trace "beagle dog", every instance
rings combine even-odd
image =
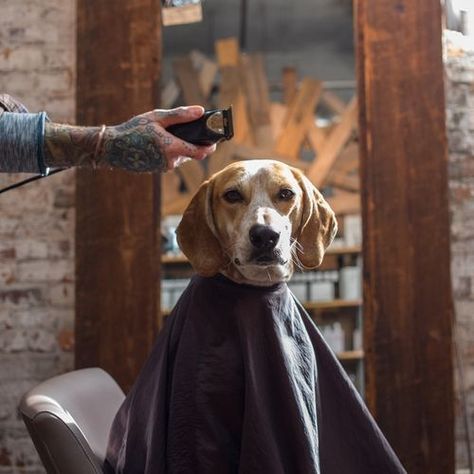
[[[265,286],[288,280],[296,267],[314,268],[320,265],[325,251],[337,232],[337,222],[334,213],[321,194],[299,170],[274,160],[251,160],[233,163],[214,175],[202,184],[185,211],[177,230],[178,243],[196,272],[203,276],[212,276],[220,272],[235,282]]]

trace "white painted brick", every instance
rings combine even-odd
[[[70,260],[43,260],[39,261],[35,261],[19,262],[18,265],[17,277],[18,281],[24,282],[37,281],[35,282],[46,281],[71,281],[74,277],[74,262]]]
[[[58,332],[64,327],[72,327],[74,318],[74,260],[74,195],[75,171],[67,171],[3,196],[0,202],[0,454],[0,474],[45,473],[23,424],[16,416],[15,407],[22,393],[40,381],[73,368],[73,353],[61,351],[57,339]],[[55,121],[74,123],[75,109],[75,0],[0,0],[0,92],[6,92],[22,100],[32,112],[43,110]],[[7,185],[26,176],[25,175],[0,175],[0,186]],[[9,464],[19,464],[17,469]]]
[[[16,255],[18,260],[43,259],[48,258],[48,242],[30,239],[25,239],[23,240],[18,240],[15,244]]]
[[[61,283],[49,286],[48,297],[49,304],[56,307],[60,307],[64,306],[72,308],[74,307],[75,295],[74,283]]]
[[[451,237],[452,255],[451,268],[455,305],[457,342],[464,366],[464,374],[463,383],[466,388],[465,394],[468,400],[468,417],[474,419],[474,290],[473,286],[474,276],[474,181],[472,177],[474,173],[473,159],[474,155],[474,55],[468,52],[463,54],[461,44],[465,37],[455,34],[450,35],[451,41],[461,41],[454,45],[455,54],[446,59],[446,89],[447,123],[449,154],[449,175],[451,218]],[[458,467],[467,467],[467,456],[463,423],[463,414],[458,402],[456,406],[456,463]],[[459,398],[461,387],[458,374],[455,373],[456,393]]]
[[[17,264],[13,261],[3,261],[0,266],[0,286],[7,286],[13,284],[17,279]]]
[[[13,311],[11,313],[11,319],[14,326],[20,329],[28,329],[42,327],[42,328],[53,329],[57,327],[60,316],[57,310],[54,310],[50,308],[41,307],[31,308]]]
[[[11,329],[0,332],[0,352],[17,352],[27,350],[28,346],[26,335],[26,333],[24,330],[14,329]]]
[[[55,335],[50,330],[38,329],[34,329],[36,330],[29,331],[27,335],[28,339],[28,348],[33,351],[44,352],[50,352],[54,351],[58,349],[58,343]]]

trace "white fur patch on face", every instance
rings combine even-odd
[[[245,172],[242,179],[242,186],[245,191],[246,206],[238,229],[234,228],[232,222],[227,223],[228,235],[232,235],[233,245],[232,258],[239,271],[246,279],[263,284],[287,280],[291,277],[293,267],[291,249],[292,223],[288,214],[281,212],[277,205],[275,191],[278,192],[277,178],[281,179],[279,173],[282,168],[276,168],[272,161],[262,160],[245,162]],[[274,248],[265,252],[255,248],[250,239],[250,230],[257,225],[264,226],[279,235],[278,240]],[[288,176],[285,176],[285,181],[295,192],[299,192],[299,184],[288,169]]]

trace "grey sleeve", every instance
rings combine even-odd
[[[46,116],[44,112],[36,114],[24,113],[3,112],[0,116],[0,172],[21,172],[36,173],[40,172],[44,174],[43,165],[44,127]]]

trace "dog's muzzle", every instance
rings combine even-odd
[[[281,256],[280,251],[276,249],[280,237],[280,233],[276,231],[269,226],[260,224],[253,225],[249,232],[249,239],[252,246],[252,250],[250,260],[260,265],[281,264],[285,263]]]

